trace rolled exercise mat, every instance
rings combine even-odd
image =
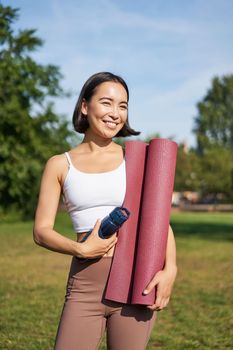
[[[125,141],[125,148],[126,172],[126,194],[122,206],[127,207],[131,214],[129,218],[118,231],[118,240],[115,248],[109,276],[105,293],[105,298],[111,300],[118,301],[124,303],[130,303],[131,298],[133,266],[134,266],[135,250],[139,213],[141,200],[146,154],[146,143],[139,141]]]
[[[131,304],[138,304],[151,305],[155,303],[156,294],[156,287],[147,295],[141,294],[157,272],[163,269],[165,261],[168,232],[173,189],[174,183],[177,151],[177,143],[166,139],[152,139],[149,144],[145,172],[145,181],[143,190],[142,203],[140,214],[140,222],[139,226],[137,248],[133,280],[132,297]]]

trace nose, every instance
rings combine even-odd
[[[112,106],[111,110],[109,114],[109,115],[115,119],[117,119],[119,115],[119,111],[117,106]]]

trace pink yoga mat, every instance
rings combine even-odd
[[[131,304],[154,304],[156,293],[156,288],[149,295],[145,296],[141,293],[157,272],[163,269],[165,258],[168,232],[172,197],[174,183],[176,160],[177,147],[176,143],[165,139],[154,139],[149,143],[145,175],[145,185],[143,190],[142,205],[140,216],[141,217],[138,235],[138,240],[135,267],[133,279],[132,297]]]
[[[152,139],[148,145],[139,141],[127,141],[125,154],[126,160],[127,189],[123,205],[131,211],[131,215],[127,222],[121,227],[118,233],[118,241],[115,250],[112,264],[106,288],[105,297],[107,299],[124,303],[150,305],[154,304],[156,295],[155,287],[152,292],[145,296],[142,292],[153,277],[155,273],[162,269],[164,265],[170,214],[171,204],[175,173],[177,146],[175,142],[165,139]]]
[[[130,210],[130,216],[129,218],[118,231],[118,241],[115,249],[105,297],[108,299],[125,303],[131,303],[132,279],[132,272],[134,264],[136,241],[137,237],[138,219],[141,200],[146,152],[146,143],[139,141],[126,141],[125,146],[126,172],[126,193],[123,206]]]

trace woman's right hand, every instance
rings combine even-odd
[[[92,259],[103,256],[106,253],[116,244],[118,239],[115,232],[112,236],[108,237],[110,238],[104,239],[100,238],[98,232],[101,224],[101,220],[99,219],[98,219],[95,224],[93,229],[91,233],[86,240],[82,243],[81,244],[82,250],[81,254],[83,258],[87,258]]]

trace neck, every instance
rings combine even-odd
[[[85,136],[82,142],[82,144],[85,144],[85,147],[91,152],[100,152],[105,151],[109,149],[111,149],[114,144],[114,143],[112,140],[112,138],[102,138],[97,135],[92,136],[87,133],[85,133]]]

